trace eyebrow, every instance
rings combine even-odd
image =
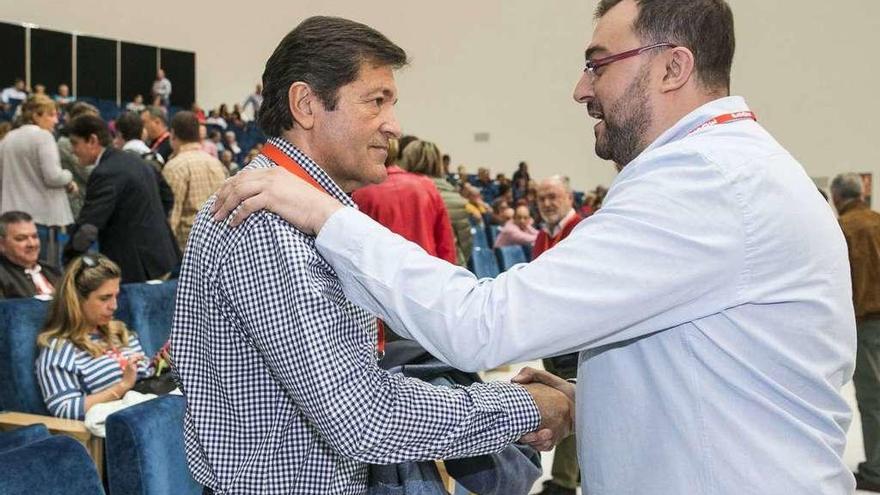
[[[596,53],[601,52],[609,52],[606,48],[600,45],[596,45],[588,48],[585,52],[585,60],[590,60]]]

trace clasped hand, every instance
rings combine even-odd
[[[537,406],[541,415],[541,422],[537,430],[523,436],[519,441],[541,451],[548,451],[573,432],[574,428],[575,408],[575,386],[571,383],[548,372],[527,367],[522,369],[518,375],[514,377],[512,381],[523,385],[531,395]]]

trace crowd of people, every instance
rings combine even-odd
[[[728,96],[733,49],[732,13],[723,0],[700,0],[702,23],[692,31],[669,29],[690,24],[693,11],[675,3],[602,0],[597,11],[598,26],[574,97],[598,120],[596,154],[616,164],[626,181],[578,194],[561,174],[534,180],[525,161],[510,176],[481,167],[471,175],[430,139],[402,134],[392,108],[397,95],[393,72],[408,62],[405,51],[369,26],[339,18],[311,17],[286,36],[268,62],[262,81],[243,103],[205,112],[197,105],[170,114],[171,81],[159,69],[148,106],[140,95],[110,120],[89,103],[74,100],[64,84],[53,98],[38,84],[31,93],[20,79],[0,94],[1,109],[14,120],[0,135],[0,298],[51,298],[48,319],[37,340],[36,374],[48,410],[55,416],[80,420],[95,405],[119,399],[168,359],[189,403],[185,425],[189,469],[207,493],[320,491],[334,485],[356,492],[366,489],[368,465],[493,453],[516,441],[542,450],[556,445],[552,476],[542,494],[575,494],[579,483],[631,494],[633,473],[658,493],[733,492],[741,487],[826,492],[852,488],[853,478],[840,463],[847,413],[839,392],[854,371],[867,457],[855,477],[858,487],[880,492],[880,351],[879,345],[880,216],[867,206],[859,176],[843,173],[830,184],[839,224],[798,163],[761,129],[742,98]],[[179,278],[171,352],[145,358],[136,332],[114,318],[120,283]],[[401,337],[460,372],[541,356],[546,371],[525,369],[512,382],[441,388],[380,369],[387,347]],[[478,280],[464,271],[484,229],[497,247],[523,246],[531,261],[494,280]],[[268,140],[244,147],[238,137],[256,119]],[[613,69],[646,53],[640,69],[612,84]],[[695,40],[708,39],[718,56],[705,61]],[[636,107],[618,104],[622,97],[651,103]],[[235,435],[243,421],[253,432],[244,439]],[[576,393],[579,411],[577,432],[572,432]],[[662,33],[676,42],[642,38]],[[707,146],[718,152],[710,156],[693,151]],[[791,452],[813,452],[802,463]],[[290,477],[293,468],[310,476]]]

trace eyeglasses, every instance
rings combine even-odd
[[[598,76],[596,71],[600,68],[615,62],[639,55],[647,51],[658,48],[675,48],[679,46],[672,43],[664,42],[645,46],[594,60],[588,58],[586,61],[584,72],[588,74],[591,81],[595,81]]]

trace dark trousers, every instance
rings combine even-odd
[[[555,448],[551,474],[554,483],[565,488],[575,489],[579,486],[580,474],[577,453],[577,445],[576,436],[572,434],[558,444]],[[543,360],[544,368],[551,373],[565,379],[577,377],[577,360],[575,356],[568,355]],[[562,362],[566,364],[562,367],[558,365]]]
[[[856,363],[853,379],[858,407],[860,413],[866,460],[860,464],[858,469],[863,478],[873,483],[880,483],[880,319],[867,319],[860,321],[857,325],[857,333],[858,337]]]

